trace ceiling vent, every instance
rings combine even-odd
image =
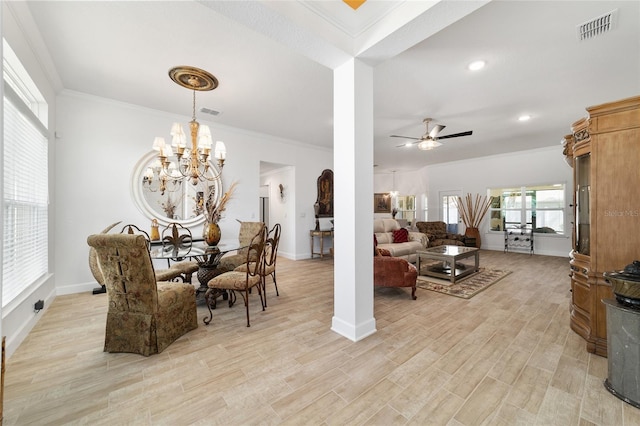
[[[612,11],[577,26],[577,36],[580,41],[591,39],[597,36],[610,31],[614,29],[617,15],[618,9]]]
[[[203,107],[203,108],[200,109],[200,112],[211,115],[216,116],[220,115],[220,112],[218,111]]]

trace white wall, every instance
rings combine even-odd
[[[7,337],[6,345],[7,355],[11,355],[42,315],[44,311],[35,314],[34,303],[39,300],[45,300],[45,311],[55,296],[55,288],[56,278],[54,266],[56,255],[53,249],[55,242],[53,231],[55,224],[55,208],[56,200],[53,191],[53,177],[55,173],[55,150],[54,125],[56,118],[55,89],[50,77],[41,67],[41,63],[33,50],[33,45],[42,41],[37,38],[37,31],[32,31],[35,26],[28,13],[25,14],[26,4],[21,2],[2,2],[2,34],[16,54],[43,96],[48,104],[49,154],[50,195],[49,224],[49,267],[50,275],[35,284],[20,295],[17,299],[2,310],[2,321],[0,325],[1,335]],[[0,143],[0,150],[4,147]]]
[[[112,222],[134,223],[145,229],[150,228],[150,220],[142,215],[134,205],[130,192],[131,171],[141,156],[149,152],[154,136],[167,136],[171,125],[176,120],[187,124],[189,116],[177,117],[170,114],[73,92],[64,91],[58,98],[58,112],[57,130],[60,136],[57,146],[56,196],[58,200],[56,211],[56,250],[63,255],[56,257],[57,288],[59,294],[90,290],[96,285],[87,264],[88,253],[87,236],[100,231]],[[290,185],[288,239],[286,253],[295,258],[308,257],[308,230],[314,226],[313,211],[316,180],[322,170],[332,166],[332,152],[273,137],[218,125],[201,119],[202,123],[210,126],[215,140],[223,140],[227,147],[227,158],[224,169],[224,189],[232,182],[237,180],[238,186],[220,223],[222,238],[238,236],[239,224],[236,220],[258,220],[259,214],[260,161],[289,164],[297,170]],[[200,226],[191,231],[198,236],[201,231]]]

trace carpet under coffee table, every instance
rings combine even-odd
[[[461,278],[471,274],[479,270],[479,249],[474,247],[470,247],[447,245],[443,245],[416,251],[418,275],[429,276],[439,278],[449,279],[452,284]],[[467,260],[473,258],[473,264]]]

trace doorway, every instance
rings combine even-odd
[[[462,195],[462,191],[458,190],[459,191],[450,191],[440,192],[440,208],[442,221],[444,221],[447,225],[447,232],[449,233],[458,234],[458,225],[460,221],[460,217],[456,202],[457,199]]]
[[[270,188],[269,185],[260,185],[260,208],[259,206],[260,213],[260,220],[266,225],[268,229],[270,228],[269,221],[270,212],[269,195]]]

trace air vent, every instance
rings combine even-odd
[[[580,41],[590,39],[610,31],[614,29],[617,15],[618,9],[612,11],[582,24],[577,26],[577,36]]]
[[[211,115],[216,116],[220,115],[221,113],[218,111],[203,107],[203,108],[200,109],[200,112]]]

